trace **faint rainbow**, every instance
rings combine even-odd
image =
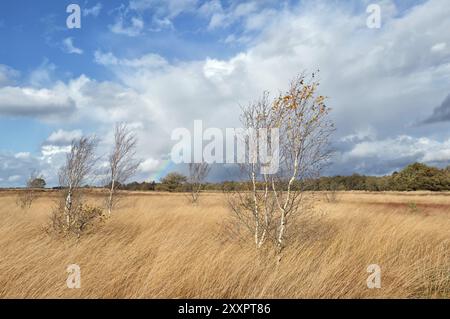
[[[153,173],[150,177],[150,181],[154,181],[159,182],[161,178],[165,177],[167,174],[171,172],[171,171],[175,166],[175,165],[169,158],[168,160],[164,160],[159,163],[156,169],[155,173]]]

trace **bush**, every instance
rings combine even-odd
[[[165,177],[161,180],[161,184],[157,185],[156,190],[163,191],[173,192],[182,191],[186,189],[183,187],[187,181],[187,177],[181,174],[174,172],[175,173],[170,173]]]
[[[424,164],[418,163],[411,164],[399,173],[392,176],[392,188],[396,190],[405,191],[429,190],[432,191],[442,191],[450,189],[450,179],[448,173],[435,167],[430,167]]]
[[[33,172],[32,172],[30,177],[27,182],[25,189],[19,192],[17,200],[17,205],[23,209],[29,209],[31,206],[33,202],[37,197],[37,192],[36,194],[35,189],[41,189],[45,188],[46,184],[45,180],[41,177],[36,177],[35,173]]]
[[[72,218],[70,224],[67,223],[66,216],[64,213],[64,205],[60,204],[53,212],[51,218],[52,223],[52,227],[54,231],[60,234],[75,234],[78,238],[84,233],[98,225],[103,221],[104,212],[101,208],[84,204],[80,204],[75,207],[72,213]]]
[[[39,178],[35,178],[29,181],[28,186],[30,188],[41,189],[45,188],[46,184],[45,180],[41,177],[37,177]]]
[[[27,190],[20,191],[17,198],[16,204],[22,209],[29,209],[31,206],[33,202],[36,197],[34,191],[31,189],[25,189]]]

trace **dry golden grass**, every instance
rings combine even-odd
[[[285,251],[281,264],[277,266],[274,257],[265,252],[256,252],[253,246],[228,236],[223,223],[230,215],[221,194],[204,194],[198,207],[191,206],[182,194],[129,193],[122,207],[95,233],[86,235],[80,239],[59,239],[47,234],[43,229],[48,221],[52,203],[51,193],[43,193],[27,212],[16,207],[16,193],[3,191],[0,196],[0,297],[9,298],[197,298],[450,298],[450,194],[415,193],[411,194],[386,193],[382,194],[354,193],[339,194],[339,203],[330,203],[318,200],[315,213],[317,217],[306,223],[300,223],[292,234],[293,242]],[[382,289],[367,289],[367,267],[371,264],[379,264],[382,270]],[[66,285],[68,264],[78,264],[81,268],[81,289],[68,289]],[[100,197],[94,196],[89,200],[100,203]]]

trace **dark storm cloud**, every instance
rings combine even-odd
[[[429,124],[433,123],[450,121],[450,93],[444,101],[443,101],[441,105],[435,108],[433,113],[429,118],[424,121],[423,120],[423,124]]]
[[[356,174],[377,176],[390,175],[395,171],[399,171],[408,165],[415,162],[419,161],[424,154],[418,154],[410,156],[406,156],[393,159],[381,159],[378,157],[369,157],[361,159],[355,158],[351,158],[344,161],[338,161],[334,162],[324,170],[324,175],[332,176],[337,175],[349,175]]]

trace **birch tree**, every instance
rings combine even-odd
[[[256,248],[262,247],[269,239],[274,244],[280,260],[282,251],[286,244],[289,226],[293,225],[297,217],[309,211],[311,207],[306,200],[305,182],[318,175],[331,154],[328,148],[328,141],[334,129],[332,122],[328,119],[329,110],[325,104],[326,97],[317,94],[319,83],[313,74],[309,79],[302,74],[292,81],[289,89],[271,101],[267,93],[258,101],[242,109],[241,121],[245,129],[249,132],[246,142],[246,147],[249,151],[249,159],[240,165],[241,169],[248,181],[246,190],[232,192],[228,200],[234,214],[238,219],[253,235]],[[259,155],[264,154],[266,150],[260,150],[263,145],[272,149],[269,153],[273,150],[275,144],[278,152],[278,170],[274,172],[265,170],[267,161]],[[274,129],[278,129],[276,144],[270,134],[260,133]]]
[[[277,214],[276,244],[279,254],[284,249],[289,223],[295,219],[298,215],[305,212],[303,202],[305,198],[304,181],[318,176],[323,166],[328,160],[331,153],[328,146],[330,136],[334,130],[333,124],[328,118],[329,110],[325,104],[326,97],[318,94],[317,91],[320,84],[316,79],[314,72],[309,78],[303,75],[299,76],[291,82],[289,89],[274,101],[272,110],[277,126],[280,130],[280,172],[271,178],[272,189],[276,203]]]
[[[63,213],[65,221],[65,228],[70,229],[77,221],[76,212],[77,214],[77,205],[73,202],[78,199],[79,191],[80,188],[90,174],[93,173],[93,169],[96,161],[95,154],[97,143],[95,137],[82,137],[79,139],[72,141],[70,152],[66,155],[66,162],[59,172],[59,178],[60,186],[62,187],[64,196]]]
[[[137,137],[128,127],[125,123],[119,123],[115,125],[114,140],[114,146],[108,158],[108,178],[107,183],[109,186],[109,193],[107,203],[108,215],[110,216],[114,207],[117,203],[119,199],[117,195],[117,191],[118,185],[123,184],[132,176],[136,173],[141,161],[136,159]]]
[[[203,184],[210,171],[210,165],[205,162],[200,163],[189,163],[189,175],[188,180],[190,191],[190,199],[193,204],[197,204]]]
[[[263,145],[272,145],[270,130],[274,126],[268,94],[265,92],[261,99],[250,104],[246,107],[242,107],[241,122],[245,131],[244,135],[237,136],[248,151],[248,157],[246,161],[240,164],[240,169],[244,176],[248,181],[245,185],[244,189],[238,189],[228,195],[228,203],[235,216],[252,234],[256,248],[261,248],[264,244],[269,236],[272,227],[274,208],[274,199],[271,193],[270,175],[263,169],[266,164],[264,157],[258,156],[268,150],[262,149]]]

